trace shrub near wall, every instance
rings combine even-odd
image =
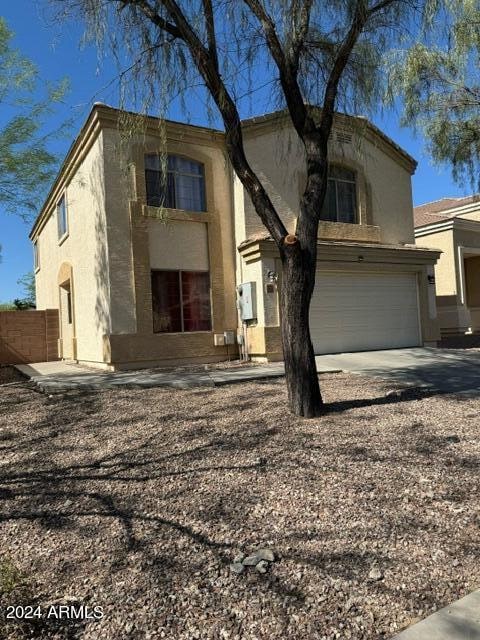
[[[58,310],[54,309],[46,310],[16,311],[0,311],[0,364],[18,364],[58,360],[59,321]]]

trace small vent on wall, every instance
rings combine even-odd
[[[351,134],[346,132],[341,131],[336,133],[336,141],[341,144],[350,144],[352,141],[352,136]]]

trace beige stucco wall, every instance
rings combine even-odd
[[[431,248],[440,250],[442,253],[435,267],[435,280],[437,296],[456,296],[457,292],[456,266],[455,247],[452,230],[449,230],[418,237],[416,241],[417,246]]]
[[[409,168],[394,154],[384,142],[376,144],[371,136],[363,136],[363,128],[351,132],[352,139],[350,143],[337,142],[336,129],[332,135],[329,153],[330,161],[351,167],[357,174],[357,198],[361,225],[321,225],[321,238],[377,242],[389,244],[414,243],[414,235],[412,205],[411,176]],[[248,160],[265,186],[274,204],[289,232],[293,232],[299,207],[300,197],[306,174],[303,146],[292,127],[285,127],[274,130],[268,128],[245,131],[245,144]],[[237,245],[245,239],[266,232],[247,194],[240,195],[240,185],[235,185],[236,215],[240,217],[236,227]],[[245,203],[243,221],[242,201]],[[367,225],[378,229],[366,229]]]
[[[143,136],[134,138],[126,145],[121,140],[116,128],[112,125],[105,132],[108,148],[106,170],[108,247],[112,298],[112,336],[106,339],[105,356],[118,366],[125,366],[128,360],[140,363],[152,362],[166,364],[196,358],[206,361],[225,358],[227,347],[214,346],[214,335],[237,327],[235,280],[235,256],[230,169],[223,151],[223,143],[214,137],[175,127],[166,127],[167,153],[179,154],[202,162],[205,167],[207,213],[160,209],[146,206],[144,163],[144,153],[165,152],[165,146],[160,131],[157,136],[150,130]],[[212,331],[195,334],[153,334],[150,276],[150,269],[210,270],[211,285]]]
[[[79,163],[76,170],[55,198],[50,209],[51,214],[37,236],[40,258],[40,267],[36,274],[36,285],[37,305],[38,309],[59,308],[59,272],[63,264],[71,265],[72,275],[72,301],[76,339],[76,358],[87,361],[102,361],[103,335],[111,330],[108,309],[109,292],[108,275],[108,258],[106,250],[105,189],[103,177],[103,137],[100,133]],[[66,197],[69,235],[59,243],[57,228],[56,203],[64,192]]]
[[[150,263],[153,269],[176,270],[209,271],[208,233],[207,224],[200,221],[174,220],[164,222],[158,219],[149,219],[148,228]]]
[[[470,271],[463,266],[464,257],[469,255],[469,249],[474,252],[480,250],[480,232],[459,229],[454,223],[454,227],[447,230],[418,237],[416,241],[418,245],[439,249],[443,252],[435,268],[436,290],[439,320],[442,333],[461,333],[472,330],[477,330],[479,324],[477,320],[477,293],[468,300],[467,289],[473,292],[478,272],[476,267],[476,258],[468,257],[472,267]]]
[[[104,127],[102,131],[104,146],[107,242],[105,248],[108,259],[108,277],[110,284],[111,332],[115,334],[120,333],[136,333],[135,293],[133,271],[133,259],[131,249],[131,233],[129,203],[133,193],[133,177],[132,168],[129,163],[128,144],[122,142],[117,128],[114,124],[112,127]]]
[[[100,364],[126,366],[148,363],[221,360],[236,347],[214,346],[214,335],[237,328],[235,277],[235,252],[230,169],[224,154],[222,137],[200,129],[169,125],[167,133],[167,152],[182,154],[204,163],[206,176],[207,213],[172,211],[162,212],[145,204],[144,153],[165,150],[160,130],[149,128],[147,133],[127,140],[120,138],[115,111],[99,107],[75,144],[74,151],[53,189],[48,205],[35,227],[32,239],[37,239],[40,253],[40,268],[37,273],[37,296],[39,308],[59,308],[59,272],[71,274],[76,342],[75,357],[79,360]],[[152,268],[163,269],[209,270],[211,283],[212,331],[192,334],[153,334],[150,274]],[[58,244],[55,205],[66,187],[70,235]],[[94,128],[98,116],[103,126]]]
[[[459,323],[461,332],[466,327],[467,331],[480,332],[480,309],[478,303],[478,294],[468,296],[468,288],[470,288],[470,293],[477,290],[479,286],[477,280],[478,272],[475,268],[477,261],[477,257],[480,252],[480,230],[466,229],[455,228],[454,233],[455,253],[456,261],[456,274],[458,286],[458,300],[460,321]],[[469,263],[472,267],[470,270],[464,264]],[[468,277],[470,282],[466,281]]]

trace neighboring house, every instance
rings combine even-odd
[[[442,335],[473,333],[480,331],[480,195],[461,198],[446,198],[419,206],[414,209],[415,229],[415,238],[424,246],[440,249],[442,253],[435,270],[437,302],[439,322]]]
[[[30,235],[35,247],[37,303],[38,309],[59,307],[61,322],[60,355],[111,369],[213,361],[227,358],[238,346],[225,344],[225,331],[244,336],[249,355],[255,359],[281,359],[279,291],[282,270],[278,254],[227,160],[224,134],[217,130],[148,118],[146,131],[126,139],[120,133],[121,112],[97,103],[74,142]],[[365,119],[337,115],[331,143],[331,171],[319,235],[318,271],[311,312],[311,332],[316,353],[365,350],[437,344],[438,335],[432,270],[440,252],[414,246],[411,181],[416,162]],[[305,175],[302,147],[285,114],[280,112],[243,122],[246,155],[271,196],[289,231],[293,232]],[[251,319],[241,323],[237,307],[237,287],[243,283],[242,312]],[[165,140],[168,160],[158,155],[165,147]],[[166,189],[160,175],[167,170]]]

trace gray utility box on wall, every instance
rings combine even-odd
[[[255,320],[257,317],[256,292],[256,282],[246,282],[241,284],[237,287],[238,299],[238,305],[241,321]]]
[[[235,335],[234,331],[225,331],[224,334],[224,344],[227,345],[234,345],[235,343]]]

